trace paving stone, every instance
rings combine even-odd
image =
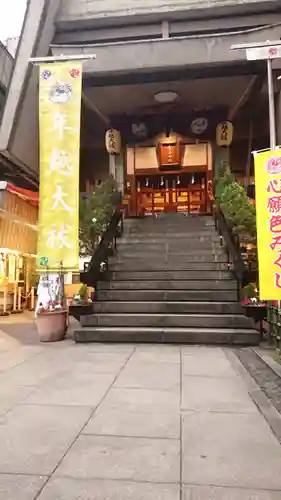
[[[117,357],[122,354],[125,355],[129,355],[133,352],[135,348],[135,344],[113,344],[115,343],[109,344],[96,343],[92,344],[82,345],[72,344],[71,348],[72,348],[74,352],[78,352],[85,353],[93,353],[108,354],[110,353],[116,355]]]
[[[215,413],[211,412],[197,413],[191,412],[183,417],[183,451],[188,454],[194,455],[215,456],[224,456],[231,455],[231,457],[249,457],[253,459],[258,455],[262,455],[266,456],[270,453],[272,459],[281,459],[281,448],[277,440],[266,422],[259,413],[255,414]]]
[[[38,405],[56,405],[83,406],[94,407],[98,405],[109,389],[114,380],[114,374],[93,374],[81,371],[71,373],[71,371],[56,379],[54,379],[43,387],[39,389],[28,397],[26,401],[27,404]]]
[[[182,355],[196,355],[198,356],[206,354],[210,357],[213,356],[217,358],[220,356],[220,357],[224,357],[224,354],[222,348],[218,347],[206,346],[202,345],[194,346],[186,345],[188,346],[181,346]]]
[[[81,344],[74,344],[64,352],[64,358],[72,361],[79,362],[92,363],[93,370],[95,370],[95,364],[99,364],[103,361],[105,364],[112,363],[116,363],[119,365],[124,365],[130,356],[133,349],[124,347],[125,350],[121,350],[117,349],[115,353],[113,350],[104,350],[102,351],[94,349],[95,344],[88,344],[88,346]],[[108,344],[108,349],[110,346]]]
[[[227,488],[215,487],[208,486],[206,487],[186,487],[184,490],[183,500],[281,500],[281,492],[273,491],[264,491]]]
[[[124,366],[126,361],[122,359],[114,359],[110,357],[108,360],[108,355],[103,356],[99,353],[91,353],[91,356],[86,356],[83,361],[77,360],[71,358],[72,364],[72,369],[70,369],[71,373],[74,368],[74,371],[82,373],[99,374],[114,374],[114,376],[117,376]]]
[[[205,351],[197,353],[198,352],[191,353],[183,356],[183,375],[191,375],[209,377],[221,377],[226,378],[233,377],[237,377],[237,375],[230,363],[221,350],[218,350],[218,353],[215,354]]]
[[[185,376],[183,379],[183,408],[188,410],[205,411],[214,411],[246,413],[245,412],[253,413],[257,412],[257,408],[252,401],[241,379],[237,378],[225,378],[191,377]]]
[[[0,415],[5,413],[11,409],[16,405],[25,400],[34,389],[33,387],[24,387],[14,382],[11,383],[7,380],[3,380],[0,376]]]
[[[82,368],[85,371],[88,367],[92,373],[118,373],[125,365],[130,354],[127,352],[118,352],[115,354],[111,352],[104,353],[88,351],[84,352],[79,350],[77,353],[71,353],[69,357],[72,363],[72,367]]]
[[[214,485],[240,487],[256,489],[281,489],[280,465],[281,461],[281,447],[265,421],[259,414],[234,414],[210,413],[191,413],[183,418],[183,481],[188,484]]]
[[[180,365],[176,364],[160,363],[162,364],[154,363],[138,363],[137,366],[132,364],[126,367],[118,377],[115,383],[115,387],[121,387],[151,389],[173,390],[179,388],[180,384]]]
[[[18,365],[35,356],[39,355],[42,351],[42,347],[38,346],[24,346],[10,349],[0,354],[0,372],[4,372],[13,368]]]
[[[118,479],[146,482],[171,482],[178,483],[180,479],[180,445],[179,441],[173,440],[119,437],[113,437],[81,435],[74,444],[63,460],[55,473],[56,476],[62,476],[79,478]]]
[[[37,476],[11,475],[12,474],[0,474],[0,500],[33,500],[43,485],[47,481],[47,477]]]
[[[174,413],[180,409],[180,389],[171,391],[163,390],[139,389],[117,388],[112,388],[103,401],[100,407],[104,410],[115,410],[131,412],[153,413],[157,412],[162,413]]]
[[[55,478],[50,481],[44,489],[38,500],[180,500],[180,489],[178,485],[159,484],[137,483],[119,481],[97,480],[80,480],[59,478]]]
[[[0,424],[0,473],[46,475],[50,475],[82,428],[90,416],[90,409],[84,408],[55,407],[41,406],[26,406],[22,405],[15,408],[1,419]]]
[[[27,386],[36,387],[52,379],[65,371],[66,367],[56,352],[52,352],[49,356],[42,355],[36,356],[26,362],[22,363],[10,370],[9,370],[0,376],[0,380],[15,384],[15,385],[20,383],[21,386]]]
[[[152,346],[139,346],[135,351],[133,355],[129,361],[128,366],[132,365],[137,366],[138,362],[142,363],[146,362],[157,363],[180,363],[180,347],[168,346],[160,345],[156,346],[150,345]]]
[[[213,485],[229,487],[234,487],[265,490],[273,489],[279,491],[281,490],[280,462],[274,466],[272,471],[268,466],[266,458],[259,462],[257,458],[251,462],[245,462],[245,460],[238,462],[230,457],[203,457],[205,456],[196,457],[187,455],[184,461],[184,481],[189,484],[206,485]]]
[[[88,434],[119,436],[144,437],[167,438],[179,439],[180,435],[180,416],[176,413],[150,413],[149,417],[144,413],[137,413],[112,410],[106,411],[100,408],[91,419],[83,432]]]

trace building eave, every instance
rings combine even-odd
[[[133,5],[131,8],[115,9],[110,13],[104,9],[99,11],[95,11],[94,14],[87,12],[87,17],[79,17],[69,14],[68,19],[62,18],[63,14],[57,20],[56,25],[58,31],[62,31],[97,28],[112,26],[122,26],[130,24],[134,24],[158,22],[160,20],[175,21],[184,19],[187,15],[189,20],[197,19],[238,15],[246,15],[264,12],[281,12],[281,6],[279,1],[275,0],[247,1],[238,3],[233,0],[220,0],[210,7],[210,2],[186,2],[185,8],[171,8],[163,7],[162,9],[157,6],[150,8],[148,13],[146,6],[134,10]]]

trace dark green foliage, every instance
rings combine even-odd
[[[92,194],[80,202],[80,217],[79,234],[80,256],[85,256],[92,255],[95,249],[100,237],[106,228],[110,220],[114,210],[118,193],[115,180],[111,177],[95,188]]]
[[[244,300],[247,299],[252,299],[257,297],[257,293],[256,284],[254,283],[250,283],[242,289],[242,297]]]
[[[228,167],[218,179],[216,183],[215,193],[215,197],[227,221],[231,227],[234,233],[238,235],[241,241],[253,242],[256,238],[256,211],[254,206],[247,195],[245,189],[235,181],[234,177],[229,168]]]

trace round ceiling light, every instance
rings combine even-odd
[[[178,98],[178,94],[175,92],[170,91],[167,91],[163,92],[155,93],[154,98],[157,102],[164,103],[169,103],[174,101]]]

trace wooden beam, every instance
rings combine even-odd
[[[228,117],[229,121],[233,121],[242,107],[244,107],[247,103],[252,102],[254,96],[256,98],[260,92],[265,82],[266,73],[266,71],[254,76],[251,80],[248,86],[237,102],[232,109],[229,110]]]

